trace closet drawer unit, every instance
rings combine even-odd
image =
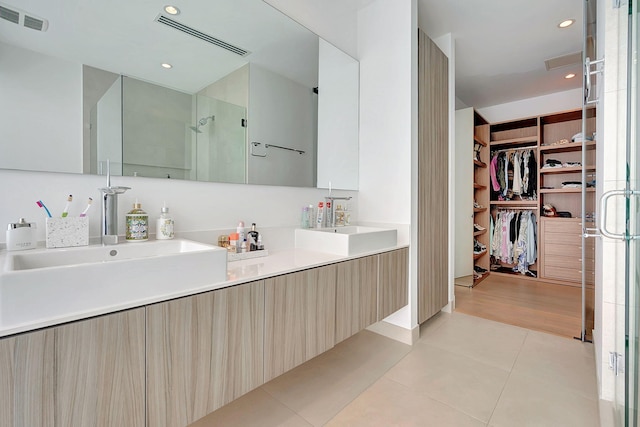
[[[580,252],[575,256],[561,255],[551,255],[547,253],[545,257],[545,267],[555,267],[571,269],[575,270],[579,270],[582,268],[582,264],[580,256]],[[595,260],[592,258],[585,258],[585,267],[586,271],[593,272],[595,271]]]
[[[542,236],[545,244],[556,244],[576,246],[580,248],[582,243],[581,234],[579,233],[553,233],[546,230]]]
[[[545,233],[550,233],[569,234],[576,235],[580,236],[582,232],[582,227],[580,219],[569,219],[551,218],[547,218],[543,217],[542,220]]]
[[[544,278],[576,282],[581,282],[581,270],[578,268],[569,268],[544,265]],[[587,271],[586,283],[592,285],[595,283],[595,275],[593,271]]]
[[[578,259],[581,258],[581,244],[564,244],[550,243],[545,240],[544,245],[544,253],[545,263],[548,258],[559,256],[567,256]],[[595,258],[595,252],[593,239],[587,241],[585,246],[586,250],[585,255],[585,259],[592,260]]]

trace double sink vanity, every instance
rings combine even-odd
[[[106,246],[0,253],[0,379],[0,426],[79,425],[185,426],[272,379],[314,357],[408,304],[408,248],[398,245],[396,230],[353,226],[330,229],[295,230],[295,249],[273,252],[267,257],[227,263],[226,249],[183,239]]]

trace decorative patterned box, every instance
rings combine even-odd
[[[88,245],[89,241],[89,217],[68,217],[64,218],[46,218],[46,248],[56,248],[82,246]]]

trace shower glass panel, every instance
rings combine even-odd
[[[246,108],[203,95],[195,95],[196,111],[193,125],[190,129],[195,140],[196,150],[195,148],[197,171],[195,179],[201,181],[235,183],[245,183],[247,167],[246,153],[247,149],[246,136]]]

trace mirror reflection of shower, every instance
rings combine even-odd
[[[209,120],[214,121],[215,119],[215,115],[211,115],[213,116],[209,116],[201,118],[198,122],[196,126],[190,126],[190,129],[197,133],[202,133],[202,132],[199,128],[206,125],[207,124]]]

